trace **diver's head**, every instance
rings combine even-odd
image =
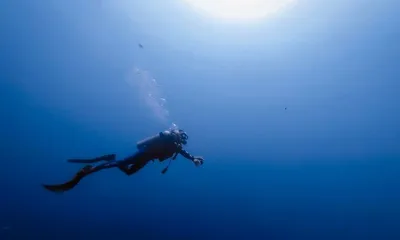
[[[185,145],[187,144],[188,136],[186,132],[181,129],[177,130],[174,130],[174,131],[178,137],[178,142],[181,144]]]

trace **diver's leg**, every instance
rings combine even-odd
[[[87,165],[78,172],[73,178],[73,179],[67,182],[62,184],[50,185],[43,185],[44,188],[50,191],[55,192],[62,192],[70,190],[76,186],[83,178],[93,173],[101,170],[115,167],[119,167],[122,164],[127,164],[123,161],[115,161],[111,162],[107,162],[96,166],[88,165]]]
[[[132,164],[128,166],[129,165],[122,165],[118,168],[122,171],[129,176],[130,175],[134,174],[135,173],[144,167],[147,163],[147,162],[145,163],[143,163],[139,164],[141,163]]]
[[[88,170],[87,174],[89,174],[105,169],[117,167],[121,170],[125,172],[125,171],[129,165],[133,164],[137,164],[142,165],[148,162],[147,155],[145,152],[138,151],[137,153],[122,160],[116,161],[111,161],[95,166],[94,166],[89,170]]]
[[[116,154],[110,154],[106,155],[98,157],[91,159],[68,159],[67,161],[71,163],[88,163],[86,164],[95,163],[101,161],[115,161],[116,159]]]
[[[121,161],[118,167],[120,170],[129,176],[135,173],[144,167],[151,159],[148,158],[146,154],[142,152],[138,152],[138,153]]]
[[[43,185],[43,187],[50,191],[57,192],[63,192],[69,190],[73,188],[85,177],[93,173],[97,172],[101,170],[115,167],[119,167],[120,165],[127,164],[127,162],[123,161],[114,161],[110,162],[107,162],[96,166],[88,165],[87,165],[83,168],[75,175],[73,179],[67,182],[62,184],[50,185]]]
[[[108,162],[95,166],[87,165],[83,168],[75,175],[73,179],[67,182],[62,184],[52,185],[43,185],[43,187],[50,191],[57,192],[63,192],[71,189],[75,187],[80,181],[82,179],[88,175],[101,170],[110,168],[117,167],[122,171],[128,175],[130,175],[136,172],[146,165],[149,160],[146,154],[142,152],[138,152],[132,156],[120,161],[116,161]]]
[[[117,167],[119,167],[119,165],[123,164],[123,161],[110,161],[108,162],[94,166],[90,166],[92,167],[88,170],[87,169],[86,175],[91,174],[95,172],[97,172],[101,170],[106,169]]]
[[[88,176],[88,175],[101,170],[109,168],[118,167],[119,165],[119,161],[115,161],[111,162],[107,162],[103,164],[97,165],[98,166],[87,165],[78,172],[73,178],[73,179],[67,182],[62,184],[52,185],[43,185],[47,190],[55,192],[63,192],[71,189],[77,185],[84,177]]]

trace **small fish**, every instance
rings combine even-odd
[[[138,46],[141,48],[143,48],[143,45],[139,43]]]

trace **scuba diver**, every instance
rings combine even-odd
[[[122,160],[116,160],[116,154],[110,154],[91,159],[69,159],[68,162],[73,163],[79,163],[88,164],[79,171],[76,174],[73,179],[65,183],[56,185],[43,185],[44,188],[53,192],[62,192],[70,190],[78,184],[81,179],[91,174],[102,170],[116,167],[129,176],[135,173],[144,167],[149,161],[158,159],[161,162],[169,158],[170,160],[166,168],[162,171],[163,175],[167,171],[172,159],[173,160],[180,154],[193,162],[195,166],[199,166],[203,164],[203,158],[193,156],[183,149],[183,145],[187,145],[188,135],[183,130],[177,129],[171,129],[161,132],[157,135],[150,137],[138,142],[137,145],[138,151],[134,154]],[[105,161],[106,162],[95,166],[90,165],[101,161]]]

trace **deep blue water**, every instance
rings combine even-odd
[[[198,16],[178,0],[116,1],[50,1],[2,0],[0,4],[0,38],[1,158],[0,239],[283,239],[400,239],[400,162],[400,29],[399,2],[392,0],[317,1],[305,0],[279,15],[257,23],[228,24]],[[136,141],[165,129],[172,121],[185,129],[190,137],[187,149],[191,154],[204,156],[206,162],[199,169],[181,156],[165,175],[159,174],[165,164],[152,163],[133,176],[128,177],[114,169],[102,171],[85,179],[72,191],[59,195],[47,192],[41,187],[41,183],[57,183],[68,180],[80,167],[64,162],[70,157],[91,157],[116,152],[121,159],[136,150]],[[127,83],[135,67],[150,72],[161,87],[140,89]],[[148,91],[162,90],[161,96],[167,100],[166,107],[155,107],[145,101]],[[166,110],[171,114],[164,120],[154,111]]]

